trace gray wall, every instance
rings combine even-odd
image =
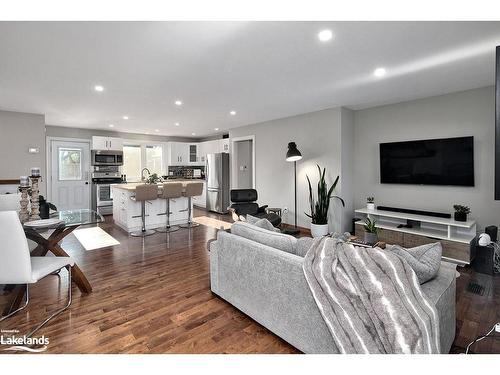
[[[355,204],[357,208],[365,206],[366,196],[375,196],[376,204],[400,207],[449,212],[453,212],[452,205],[456,203],[468,205],[472,209],[471,217],[476,219],[480,227],[491,224],[500,225],[500,202],[494,200],[494,129],[495,99],[493,87],[483,88],[357,111],[354,116],[355,123],[354,160]],[[475,160],[475,187],[422,186],[412,185],[380,184],[379,176],[379,143],[395,141],[465,136],[474,136]]]
[[[354,168],[354,111],[345,108],[341,108],[341,182],[339,194],[344,200],[345,206],[342,210],[343,213],[342,222],[343,231],[350,231],[352,226],[352,221],[354,209],[354,178],[353,174]],[[335,202],[336,207],[340,207],[337,201]]]
[[[253,171],[252,162],[252,142],[253,141],[249,140],[242,141],[236,142],[235,147],[235,163],[237,164],[238,182],[238,189],[252,188],[252,175]]]
[[[326,110],[246,126],[229,130],[231,138],[251,135],[255,135],[255,146],[256,162],[255,166],[256,180],[256,187],[259,193],[259,203],[274,207],[289,208],[289,214],[284,216],[284,222],[293,223],[294,191],[293,164],[285,161],[288,142],[295,141],[304,158],[297,163],[298,226],[310,227],[310,220],[303,212],[310,212],[308,200],[309,195],[306,178],[307,173],[314,186],[317,182],[318,174],[316,164],[327,168],[327,179],[330,184],[341,172],[341,108],[334,108]],[[346,223],[342,213],[333,209],[330,212],[330,229],[338,231],[349,227],[351,223]],[[338,193],[342,190],[340,183]],[[345,147],[353,147],[346,144]],[[341,184],[343,179],[341,174]]]
[[[22,175],[29,175],[31,167],[40,167],[43,180],[40,186],[41,194],[46,195],[46,163],[45,130],[45,121],[43,115],[6,111],[0,111],[0,179],[17,179]],[[28,153],[28,147],[38,147],[40,151],[37,155]]]
[[[53,137],[90,139],[94,136],[104,136],[121,138],[125,139],[158,142],[178,141],[181,142],[197,142],[198,138],[178,137],[174,137],[155,135],[151,135],[130,133],[126,133],[115,131],[110,131],[94,129],[86,129],[46,125],[46,135]]]

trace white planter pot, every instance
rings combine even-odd
[[[373,203],[367,203],[367,209],[370,210],[374,210],[375,208],[375,204]]]
[[[312,237],[316,238],[317,237],[322,237],[328,234],[328,224],[324,224],[318,225],[320,224],[315,224],[311,223],[311,233]]]

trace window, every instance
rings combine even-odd
[[[59,170],[59,181],[77,181],[82,179],[82,168],[81,157],[82,151],[81,149],[63,148],[62,147],[58,149],[59,155],[58,154]]]
[[[154,145],[146,145],[145,150],[145,166],[150,170],[151,174],[156,173],[160,176],[164,175],[162,167],[162,158],[163,150],[162,146]]]
[[[127,181],[131,182],[136,181],[141,181],[141,145],[124,145],[123,150],[124,161],[123,164],[123,174],[126,175]]]
[[[163,162],[163,145],[141,144],[139,141],[137,144],[131,143],[124,145],[123,150],[124,161],[122,173],[126,175],[127,181],[132,182],[137,182],[141,181],[141,172],[144,167],[149,169],[151,174],[156,173],[160,176],[164,175]]]

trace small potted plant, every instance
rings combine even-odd
[[[162,181],[162,179],[156,174],[158,173],[152,173],[147,179],[145,183],[148,184],[156,184]]]
[[[317,197],[315,199],[309,177],[306,174],[309,190],[309,200],[311,213],[305,215],[312,219],[311,226],[311,235],[314,237],[321,237],[328,234],[328,213],[330,205],[330,200],[333,198],[338,199],[344,208],[345,206],[343,199],[333,194],[333,192],[339,180],[339,176],[338,175],[333,184],[329,190],[325,178],[326,167],[322,171],[319,165],[317,165],[319,175],[319,179],[317,187]]]
[[[459,221],[463,222],[467,221],[467,216],[470,212],[470,208],[467,206],[456,204],[453,207],[455,211],[454,216],[455,221]]]
[[[369,244],[374,244],[378,242],[378,237],[377,235],[378,229],[376,226],[376,220],[371,220],[368,216],[365,220],[364,228],[365,230],[364,237],[364,241]]]
[[[367,202],[367,209],[369,210],[373,210],[375,209],[374,198],[375,197],[368,197],[366,198]]]

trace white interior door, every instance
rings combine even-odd
[[[51,144],[51,203],[55,204],[58,210],[65,210],[90,208],[90,144],[85,142],[59,141],[53,140]]]

